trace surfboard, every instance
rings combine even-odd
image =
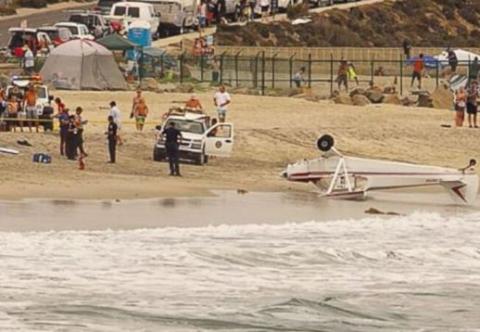
[[[0,153],[11,154],[15,155],[19,154],[19,151],[12,149],[11,149],[0,147]]]
[[[460,87],[464,87],[465,88],[468,82],[468,78],[466,76],[456,74],[458,75],[454,75],[449,81],[450,87],[451,90],[455,91],[459,89]]]

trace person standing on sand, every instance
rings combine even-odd
[[[219,121],[220,123],[225,122],[228,106],[231,102],[231,98],[229,94],[226,90],[224,85],[220,85],[219,89],[215,94],[213,100],[215,107],[216,105]]]
[[[88,155],[85,151],[83,146],[84,140],[83,136],[84,128],[83,126],[88,122],[85,120],[83,120],[82,115],[83,111],[82,107],[78,107],[76,108],[75,121],[75,126],[77,130],[77,147],[79,151],[81,156],[85,157],[89,156]]]
[[[406,38],[403,42],[403,48],[404,54],[406,59],[409,60],[411,56],[411,48],[412,48],[409,40],[407,39]]]
[[[340,92],[342,84],[344,85],[346,93],[347,91],[348,93],[348,62],[345,60],[341,60],[340,63],[337,74],[337,78],[336,80],[338,84],[338,89]]]
[[[66,143],[68,131],[69,117],[69,111],[68,109],[63,107],[61,113],[58,114],[54,117],[58,118],[59,122],[60,148],[60,153],[63,157],[66,153]]]
[[[167,157],[169,161],[170,176],[181,176],[179,168],[179,141],[182,137],[181,132],[175,128],[175,123],[170,121],[169,127],[165,129],[162,133],[165,137],[165,144]]]
[[[349,62],[348,65],[348,78],[351,80],[355,81],[355,82],[358,87],[359,83],[358,76],[356,72],[356,69],[353,63],[351,62]]]
[[[33,85],[34,84],[30,84],[27,91],[26,92],[24,98],[24,107],[26,112],[27,124],[29,128],[29,131],[32,132],[32,125],[35,126],[37,134],[39,132],[39,128],[38,115],[36,107],[37,98],[37,94]]]
[[[470,64],[469,65],[469,76],[468,74],[469,79],[469,83],[474,80],[476,80],[478,79],[478,75],[480,71],[480,65],[478,57],[475,57],[472,63]]]
[[[77,145],[78,131],[75,125],[75,116],[71,114],[68,118],[68,126],[66,138],[66,145],[65,143],[66,151],[66,155],[69,161],[70,160],[76,160],[77,149]]]
[[[473,82],[472,80],[470,87],[468,88],[467,95],[467,104],[466,109],[468,118],[469,128],[478,128],[477,121],[477,111],[479,92],[479,88],[478,83],[475,79]]]
[[[270,0],[260,0],[261,14],[261,19],[262,23],[267,23],[267,18],[269,11],[270,4]]]
[[[144,98],[140,99],[135,108],[134,113],[135,120],[136,124],[136,127],[137,131],[143,131],[144,126],[149,110],[148,106],[146,104]]]
[[[110,161],[108,162],[112,164],[116,162],[116,148],[118,136],[117,129],[118,129],[117,125],[114,120],[113,116],[109,115],[111,116],[108,116],[108,124],[107,131],[105,134],[107,135],[109,154]]]
[[[13,130],[13,132],[16,132],[17,123],[16,119],[18,114],[18,103],[15,95],[11,95],[7,104],[7,117],[9,120],[7,121],[9,129],[10,130],[14,129]]]
[[[304,76],[306,68],[303,65],[298,72],[293,76],[293,79],[292,79],[295,84],[297,88],[301,88],[302,84],[306,81],[305,80]]]
[[[450,49],[446,52],[448,52],[448,62],[451,68],[451,72],[454,73],[456,73],[456,69],[458,65],[458,60],[456,54],[453,50]]]
[[[411,87],[413,87],[416,78],[418,81],[418,89],[421,89],[422,75],[423,75],[424,67],[424,62],[423,55],[424,54],[420,53],[418,58],[414,61],[412,76],[411,83]]]
[[[115,142],[119,144],[117,145],[121,145],[124,143],[123,142],[120,135],[121,127],[121,113],[118,107],[117,106],[115,101],[111,101],[110,104],[110,111],[108,116],[113,118],[113,120],[116,125],[117,141]]]
[[[461,87],[456,91],[454,100],[455,110],[455,126],[458,127],[463,127],[465,109],[466,105],[467,96],[465,91],[463,87]]]

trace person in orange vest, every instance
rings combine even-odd
[[[422,77],[424,69],[424,62],[423,55],[424,54],[420,53],[418,58],[414,61],[412,77],[411,83],[411,87],[413,87],[416,78],[418,81],[418,89],[422,89],[421,88]]]

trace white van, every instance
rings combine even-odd
[[[159,23],[160,21],[159,15],[151,4],[138,2],[118,2],[113,5],[110,12],[110,15],[105,17],[107,20],[121,22],[125,30],[127,30],[130,23],[134,21],[139,20],[145,21],[149,23],[151,28],[152,37],[156,37],[158,34]]]
[[[160,33],[164,35],[176,34],[178,33],[182,34],[185,30],[193,28],[196,24],[196,10],[199,0],[141,0],[142,3],[148,3],[154,6],[155,10],[160,14]],[[133,0],[128,0],[126,1],[130,2]]]

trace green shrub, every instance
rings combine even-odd
[[[16,9],[14,7],[6,6],[8,7],[3,6],[0,6],[0,16],[4,16],[17,14],[16,13]]]
[[[46,0],[18,0],[18,5],[22,7],[37,8],[43,8],[47,6],[47,4]]]
[[[308,2],[306,3],[290,4],[287,6],[286,13],[288,19],[293,20],[299,18],[308,16],[309,12],[309,7]]]

